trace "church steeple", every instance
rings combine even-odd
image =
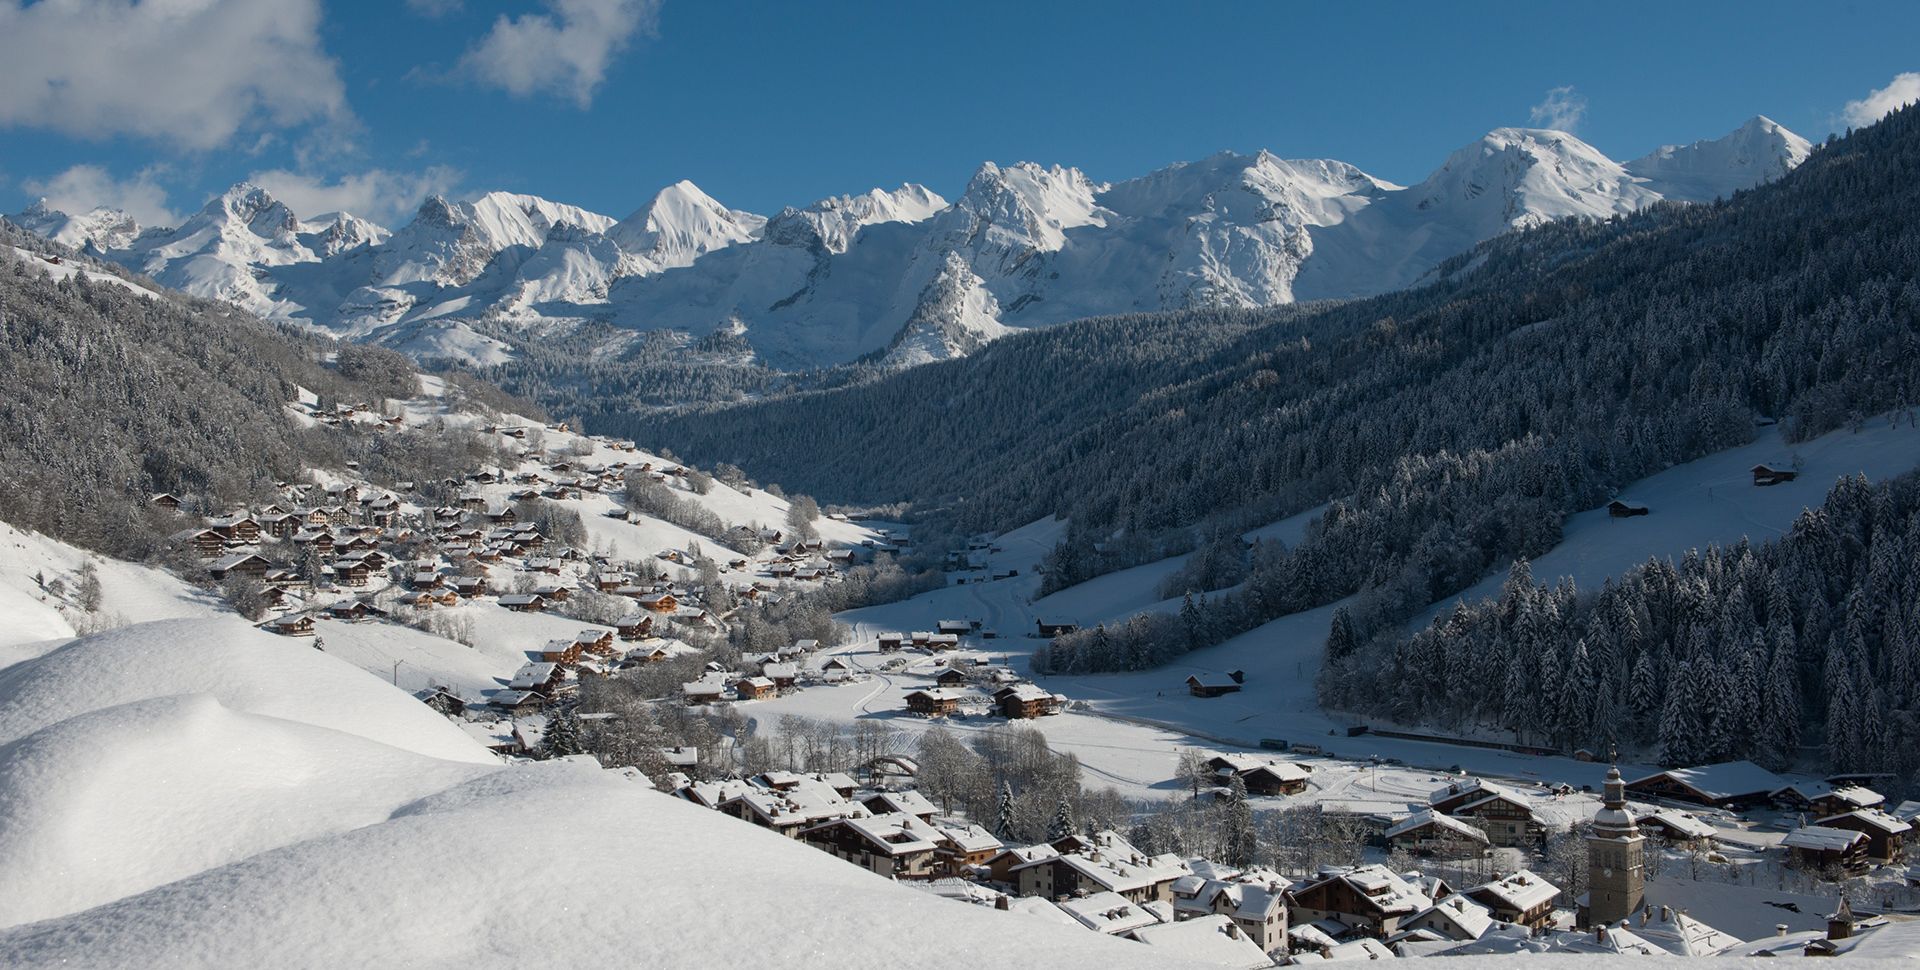
[[[1645,903],[1644,885],[1645,839],[1627,805],[1624,781],[1617,767],[1612,766],[1605,781],[1602,809],[1597,813],[1587,838],[1590,885],[1589,902],[1584,911],[1584,925],[1607,925],[1626,919]]]

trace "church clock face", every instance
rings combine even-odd
[[[1602,873],[1603,877],[1611,877],[1613,874],[1613,870],[1610,868],[1603,868]]]

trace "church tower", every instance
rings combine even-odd
[[[1643,907],[1645,895],[1645,840],[1626,804],[1625,784],[1616,766],[1610,769],[1606,779],[1603,808],[1598,812],[1587,840],[1590,888],[1587,905],[1583,910],[1583,926],[1610,925],[1624,920]]]

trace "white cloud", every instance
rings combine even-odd
[[[406,0],[407,7],[417,15],[433,18],[443,17],[459,11],[463,6],[463,0]]]
[[[522,98],[539,92],[571,97],[581,108],[587,108],[611,61],[640,32],[651,32],[657,20],[659,0],[545,0],[552,13],[498,18],[487,35],[465,52],[456,71]]]
[[[343,176],[332,180],[287,170],[269,170],[252,173],[250,180],[284,203],[303,219],[330,212],[343,211],[389,226],[413,212],[425,198],[433,194],[449,195],[462,179],[462,173],[450,167],[434,166],[419,172],[399,172],[377,169]]]
[[[225,146],[241,130],[349,118],[345,90],[335,62],[321,49],[319,0],[47,0],[23,6],[19,0],[0,0],[0,125],[47,128],[87,139],[127,134],[168,141],[192,150]]]
[[[1535,126],[1572,133],[1583,120],[1587,106],[1587,99],[1576,92],[1572,85],[1549,88],[1543,101],[1530,108],[1530,120]]]
[[[46,180],[26,179],[21,185],[31,194],[45,198],[51,208],[74,215],[86,213],[99,206],[123,210],[143,226],[170,226],[178,224],[179,217],[167,207],[167,191],[155,181],[156,170],[149,167],[127,181],[116,180],[104,167],[81,163]]]
[[[1843,119],[1850,127],[1862,127],[1873,124],[1897,108],[1920,101],[1920,72],[1906,72],[1895,76],[1887,86],[1873,91],[1866,98],[1848,102],[1843,109]]]

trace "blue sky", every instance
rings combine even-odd
[[[1344,159],[1393,182],[1416,182],[1458,147],[1496,126],[1557,122],[1619,160],[1663,144],[1717,136],[1762,113],[1814,140],[1847,123],[1848,105],[1884,88],[1883,103],[1920,94],[1920,3],[1426,4],[919,2],[726,2],[722,0],[423,0],[355,4],[310,0],[171,0],[170,12],[121,0],[0,1],[0,211],[15,211],[43,193],[72,208],[84,201],[121,204],[151,220],[188,213],[232,181],[255,177],[307,215],[344,205],[388,222],[403,219],[427,192],[524,191],[623,217],[667,183],[687,177],[727,204],[763,212],[833,194],[916,181],[952,198],[982,160],[1060,162],[1109,181],[1225,149]],[[1556,88],[1561,111],[1536,112]]]

